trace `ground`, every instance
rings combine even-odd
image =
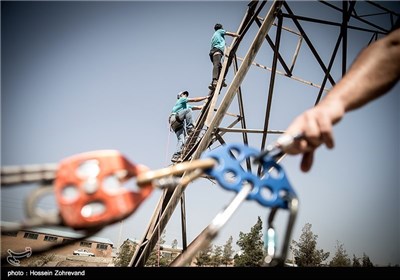
[[[80,256],[73,256],[51,255],[44,256],[32,256],[23,260],[20,260],[20,266],[23,267],[27,266],[32,267],[101,267],[114,266],[112,262],[113,258],[94,257]],[[12,266],[7,264],[3,266]]]

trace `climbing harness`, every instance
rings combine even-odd
[[[169,117],[168,122],[169,120],[170,127],[173,132],[179,131],[178,130],[183,128],[184,124],[183,120],[180,119],[177,113],[172,113]]]

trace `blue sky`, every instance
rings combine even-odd
[[[168,130],[167,118],[179,92],[187,89],[192,97],[208,95],[212,66],[208,56],[214,23],[221,22],[226,30],[236,32],[247,9],[247,1],[193,2],[187,1],[127,2],[46,2],[2,3],[2,24],[1,156],[2,166],[53,163],[74,154],[101,149],[117,149],[133,162],[147,165],[151,170],[168,166],[176,144],[175,135]],[[286,157],[281,163],[300,200],[300,206],[292,238],[298,240],[305,223],[311,223],[313,232],[318,235],[318,247],[334,254],[337,240],[343,244],[349,256],[367,254],[373,263],[383,265],[400,263],[399,146],[400,97],[398,84],[390,93],[360,109],[350,113],[334,128],[336,145],[333,151],[322,147],[317,153],[311,172],[303,173],[299,170],[300,156]],[[231,200],[235,195],[204,179],[198,179],[185,191],[188,241],[196,237]],[[295,116],[314,104],[318,89],[278,75],[272,105],[270,129],[283,131]],[[248,128],[260,129],[263,122],[270,72],[252,66],[242,84]],[[107,227],[98,235],[110,239],[117,245],[127,238],[141,239],[162,192],[156,189],[136,212],[124,221]],[[231,235],[236,243],[240,232],[248,233],[259,215],[265,223],[269,210],[251,201],[245,201],[212,243],[222,246]],[[24,198],[34,186],[26,185],[2,190],[1,206],[2,220],[8,221],[21,218]],[[304,23],[304,27],[327,65],[338,34],[338,28]],[[321,85],[323,74],[304,43],[293,75]],[[342,17],[318,3],[290,1],[294,13],[326,19],[336,19]],[[180,211],[178,205],[166,228],[166,241],[170,244],[175,238],[181,247]],[[362,47],[368,43],[370,36],[352,31],[349,35],[348,60],[352,60]],[[290,62],[298,38],[292,33],[284,32],[281,44],[282,55]],[[272,52],[265,41],[255,61],[271,68]],[[253,25],[236,54],[243,58],[257,30]],[[282,241],[288,215],[278,213],[276,227]],[[250,144],[259,147],[260,135],[250,135]],[[341,68],[337,62],[332,72],[336,80],[340,78]],[[227,135],[225,141],[241,142],[240,135]],[[236,98],[227,112],[238,113]],[[220,126],[225,126],[233,120],[226,116]],[[286,19],[283,25],[294,29],[293,23]],[[232,68],[227,77],[227,84],[232,80]],[[268,142],[272,142],[276,136],[269,136]],[[271,27],[271,39],[276,32]],[[227,36],[227,45],[233,41]]]

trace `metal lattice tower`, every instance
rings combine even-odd
[[[304,86],[310,88],[311,94],[305,98],[310,99],[310,106],[314,106],[345,73],[351,61],[348,61],[348,50],[356,41],[360,45],[365,46],[387,34],[399,18],[399,11],[392,10],[396,3],[392,2],[392,7],[386,2],[360,1],[318,1],[306,2],[317,14],[304,15],[304,11],[297,13],[295,6],[300,3],[281,1],[251,1],[236,33],[241,36],[233,39],[231,45],[227,48],[221,74],[215,91],[209,91],[211,97],[197,119],[195,132],[184,146],[184,160],[189,161],[198,159],[205,150],[229,142],[232,136],[245,144],[264,150],[269,139],[284,132],[272,129],[272,119],[274,98],[285,94],[281,89],[282,83]],[[159,237],[159,233],[163,231],[179,202],[181,206],[183,251],[194,245],[196,238],[188,246],[186,235],[185,190],[186,186],[178,185],[175,189],[165,189],[151,217],[150,222],[129,265],[137,267],[144,266]],[[266,73],[262,81],[264,96],[260,101],[262,115],[254,112],[246,112],[246,78],[253,69]],[[330,38],[322,52],[320,37],[313,34],[312,30],[322,33],[328,30],[336,36]],[[247,127],[255,113],[260,128],[256,129]],[[222,80],[229,75],[233,76],[226,90],[221,90]],[[324,11],[333,16],[328,18],[320,18]],[[248,161],[246,164],[248,169],[257,168]],[[311,76],[307,75],[304,68],[312,72]],[[302,60],[302,55],[308,55],[306,60]],[[257,60],[262,58],[264,64]],[[285,95],[284,100],[291,97]],[[242,58],[239,53],[245,53]],[[232,103],[236,98],[237,104]],[[304,91],[301,87],[298,92]]]

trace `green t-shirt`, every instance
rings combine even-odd
[[[214,47],[219,49],[223,52],[224,52],[225,44],[225,37],[226,31],[223,29],[219,29],[214,32],[214,33],[211,40],[211,49],[215,48]]]
[[[182,97],[178,99],[172,110],[172,113],[177,113],[183,109],[192,108],[192,106],[188,104],[188,98],[186,97]]]

